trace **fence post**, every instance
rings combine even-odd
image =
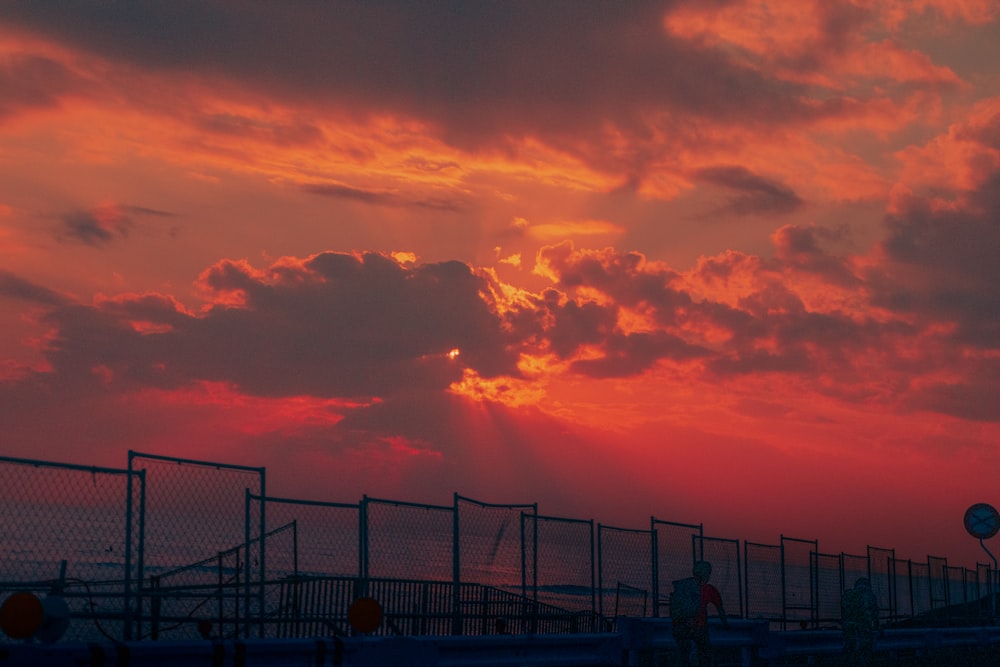
[[[133,514],[133,478],[130,464],[127,472],[126,491],[125,532],[125,562],[124,585],[124,602],[123,637],[127,641],[132,639],[132,619],[133,615],[131,593],[132,528]]]
[[[249,639],[250,631],[249,623],[250,617],[250,579],[249,572],[251,544],[250,517],[250,489],[245,487],[245,514],[244,535],[245,541],[244,565],[247,569],[244,579],[244,620],[243,636]]]
[[[655,525],[655,518],[651,515],[650,520],[652,540],[651,541],[651,554],[652,562],[651,567],[652,579],[653,605],[653,618],[659,617],[659,608],[660,604],[659,591],[659,575],[658,534]]]
[[[454,586],[453,601],[453,634],[458,635],[462,634],[461,589],[460,550],[459,496],[457,492],[454,493],[453,530],[453,582]]]
[[[259,536],[260,541],[259,552],[259,567],[260,571],[259,580],[258,607],[259,625],[259,638],[265,638],[265,592],[266,568],[266,468],[260,467],[260,499]]]
[[[159,640],[159,628],[161,609],[161,597],[159,591],[159,577],[155,576],[150,576],[151,603],[150,624],[151,622],[150,637],[153,640]]]
[[[136,620],[137,628],[136,637],[141,636],[143,599],[141,594],[142,590],[144,575],[145,541],[145,515],[146,493],[146,479],[145,470],[141,470],[140,475],[141,484],[140,487],[139,522],[138,557],[137,572],[138,594],[135,606],[136,612]],[[131,457],[129,466],[131,469]]]

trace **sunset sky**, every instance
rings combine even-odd
[[[917,560],[933,554],[965,567],[988,559],[961,523],[969,504],[1000,503],[1000,8],[996,0],[714,0],[651,2],[408,2],[207,0],[134,3],[0,2],[0,454],[125,468],[127,450],[267,467],[271,495],[348,502],[369,496],[448,505],[454,492],[486,502],[538,502],[542,514],[648,529],[650,517],[704,524],[707,535],[776,544],[780,535],[819,540],[820,551],[862,553],[868,543]]]

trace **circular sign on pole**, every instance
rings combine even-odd
[[[964,520],[964,524],[967,531],[974,537],[981,539],[987,539],[996,535],[1000,529],[1000,513],[991,505],[984,503],[978,503],[969,507],[965,513]]]

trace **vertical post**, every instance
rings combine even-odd
[[[244,567],[248,568],[244,579],[244,619],[243,636],[249,639],[250,597],[250,578],[249,574],[251,541],[250,520],[250,489],[245,487],[245,503],[244,548]]]
[[[591,612],[594,613],[597,608],[596,603],[595,568],[595,528],[593,520],[592,518],[589,522],[590,528],[590,571],[591,593]]]
[[[223,631],[225,618],[224,612],[225,608],[225,595],[224,586],[225,582],[224,573],[224,565],[221,553],[218,561],[217,584],[218,612],[219,612],[218,621],[218,630],[220,639],[225,636]],[[237,559],[238,557],[238,549],[237,551]]]
[[[362,596],[367,595],[370,562],[369,549],[369,536],[368,513],[369,501],[367,495],[364,495],[359,505],[359,541],[358,584],[356,587],[356,596]]]
[[[603,618],[603,583],[602,560],[602,537],[601,524],[597,524],[597,561],[596,565],[597,575],[597,600],[598,614]]]
[[[997,559],[986,546],[982,537],[980,537],[980,542],[981,548],[985,551],[992,561],[994,566],[994,572],[997,572],[998,563]],[[991,581],[990,591],[991,605],[991,614],[995,619],[996,613],[996,593]],[[1000,580],[995,577],[991,577],[995,581],[1000,581]]]
[[[454,586],[453,597],[453,635],[462,635],[461,589],[460,546],[459,496],[457,492],[454,493],[453,517],[453,582]]]
[[[651,568],[653,599],[653,618],[659,617],[660,595],[658,565],[658,534],[655,525],[655,520],[652,515],[650,519],[651,531]]]
[[[299,574],[298,561],[298,543],[297,520],[293,520],[292,525],[293,547],[293,575],[297,578]]]
[[[521,565],[521,594],[523,598],[528,599],[527,582],[527,561],[525,532],[525,524],[527,516],[523,511],[520,515],[520,543],[521,547],[520,551]]]
[[[260,540],[259,551],[259,567],[260,571],[259,580],[258,605],[259,625],[259,638],[265,638],[265,592],[266,570],[266,468],[260,467],[260,499],[259,536]]]
[[[532,536],[533,569],[532,580],[532,599],[534,603],[534,608],[538,610],[538,528],[539,524],[538,519],[538,503],[533,503]]]
[[[125,548],[124,601],[123,639],[127,641],[132,639],[132,611],[131,588],[132,531],[133,511],[133,475],[131,467],[131,451],[129,451],[129,464],[127,472],[126,493],[125,528]]]
[[[782,610],[781,615],[782,631],[787,630],[787,604],[786,577],[785,554],[784,538],[783,534],[779,536],[780,538],[779,546],[780,552],[781,587],[782,593]]]
[[[135,606],[136,616],[136,624],[137,630],[134,636],[141,637],[142,611],[143,600],[141,595],[144,576],[145,534],[146,477],[145,470],[140,470],[140,489],[139,524],[137,577],[138,587],[138,593]]]
[[[159,631],[161,604],[159,580],[159,576],[150,576],[151,599],[150,626],[150,639],[155,640],[159,640]]]

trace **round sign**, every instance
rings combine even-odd
[[[966,512],[964,518],[964,524],[967,531],[974,537],[981,539],[987,539],[996,535],[1000,529],[1000,513],[991,505],[984,503],[978,503],[969,507]]]
[[[359,632],[367,634],[375,631],[381,625],[383,618],[383,611],[381,606],[378,601],[370,597],[360,597],[353,601],[348,610],[348,621],[352,628]]]

